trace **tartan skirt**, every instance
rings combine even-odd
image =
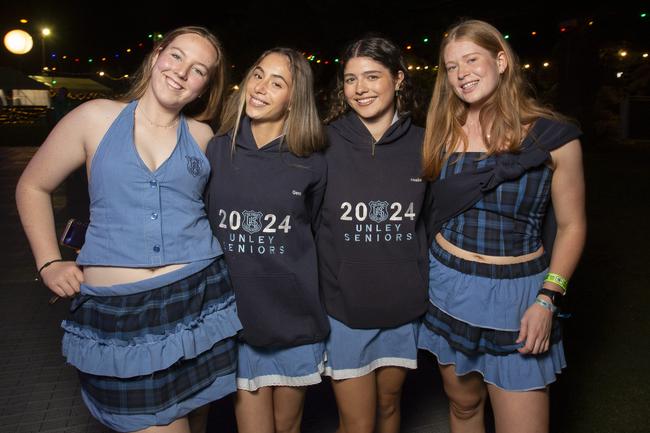
[[[563,350],[561,328],[557,318],[553,319],[549,351],[536,355],[524,355],[517,351],[525,344],[516,342],[519,335],[521,318],[535,300],[537,291],[541,286],[546,270],[537,273],[527,274],[538,270],[535,266],[489,265],[485,266],[508,268],[496,270],[488,275],[507,275],[512,278],[496,278],[489,276],[464,273],[430,255],[429,308],[422,321],[418,338],[418,347],[434,354],[441,365],[454,365],[458,376],[473,372],[481,373],[484,381],[509,391],[525,391],[544,388],[554,381],[566,364]]]
[[[237,348],[234,336],[241,327],[236,311],[234,297],[225,261],[221,258],[203,265],[193,263],[169,274],[132,284],[135,292],[127,295],[129,284],[107,287],[82,286],[81,294],[73,299],[70,310],[70,318],[64,321],[63,353],[69,363],[78,369],[83,398],[91,413],[101,422],[114,430],[127,432],[170,423],[195,409],[235,391]],[[108,296],[98,296],[103,290]]]

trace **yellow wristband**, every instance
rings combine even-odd
[[[567,289],[568,285],[568,280],[560,275],[558,274],[553,273],[549,272],[544,279],[544,282],[550,282],[555,284],[561,288],[563,292],[563,294],[566,294]]]

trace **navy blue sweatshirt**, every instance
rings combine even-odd
[[[329,326],[319,292],[314,227],[325,191],[327,166],[323,154],[315,153],[307,157],[298,157],[289,152],[281,137],[258,149],[251,130],[250,119],[243,117],[237,137],[235,152],[231,151],[231,133],[213,138],[208,146],[207,155],[212,167],[212,174],[205,194],[207,212],[214,233],[222,244],[235,292],[239,316],[243,326],[241,337],[250,345],[262,347],[286,347],[321,341],[329,334]]]
[[[421,152],[424,130],[411,124],[410,116],[399,118],[377,143],[355,112],[350,112],[327,127],[330,146],[325,153],[328,166],[328,184],[322,208],[317,238],[320,281],[328,314],[353,328],[386,328],[398,326],[418,318],[427,308],[428,260],[425,226],[421,213],[427,183],[421,180]]]

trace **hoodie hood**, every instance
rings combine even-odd
[[[379,146],[392,144],[404,136],[409,130],[411,124],[411,120],[410,116],[401,116],[389,127],[381,138],[376,142],[368,129],[355,112],[351,110],[328,126],[335,130],[338,135],[355,147],[371,151],[371,145],[375,145]]]
[[[259,149],[252,132],[251,120],[248,116],[243,115],[240,123],[236,141],[236,147],[239,148],[258,152],[273,152],[288,151],[287,146],[281,146],[284,138],[284,134],[276,138]],[[229,138],[232,139],[232,130],[228,134]]]

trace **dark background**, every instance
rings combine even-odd
[[[568,367],[551,388],[553,432],[650,432],[650,317],[647,310],[650,303],[650,233],[647,220],[650,209],[650,58],[641,55],[650,52],[650,17],[641,18],[641,12],[650,12],[649,2],[596,2],[580,7],[571,2],[531,2],[396,1],[389,3],[376,1],[226,2],[141,2],[136,7],[145,11],[134,13],[135,2],[5,2],[0,8],[0,32],[22,27],[34,36],[34,50],[23,56],[12,55],[0,47],[0,63],[33,75],[41,69],[41,41],[37,30],[47,24],[54,34],[46,40],[46,54],[56,53],[59,60],[48,60],[48,65],[57,67],[57,75],[91,77],[119,92],[129,81],[116,79],[133,72],[152,45],[149,33],[164,32],[180,25],[203,25],[214,31],[222,41],[231,67],[231,83],[237,82],[245,70],[264,49],[285,44],[321,59],[321,63],[312,62],[320,92],[331,86],[336,67],[333,61],[346,42],[369,31],[381,32],[404,47],[408,64],[434,66],[437,60],[437,47],[446,28],[463,16],[490,21],[506,35],[523,62],[532,64],[526,74],[539,97],[581,123],[587,188],[588,240],[582,261],[573,278],[565,309],[572,315],[565,323],[565,345]],[[32,265],[11,201],[5,198],[8,222],[0,232],[21,246],[20,254],[8,249],[0,261],[4,281],[18,281]],[[419,371],[409,375],[404,396],[405,406],[414,408],[430,393],[441,392],[433,358],[423,353]],[[51,125],[3,125],[0,129],[0,146],[38,146]],[[68,201],[57,216],[59,222],[84,211],[83,186],[77,177],[63,186]],[[306,416],[326,412],[336,417],[329,388],[325,383],[307,396]],[[436,75],[429,70],[412,72],[424,108]],[[220,428],[213,431],[229,432],[233,430],[232,412],[227,400],[216,406]],[[0,182],[10,195],[15,180]],[[100,68],[113,78],[97,77]],[[59,59],[64,53],[80,62]],[[27,25],[18,24],[20,18],[30,19]],[[550,62],[550,68],[541,68],[542,61]],[[627,50],[629,56],[621,57],[620,50]]]
[[[227,1],[139,2],[136,9],[135,2],[85,1],[4,2],[0,16],[0,32],[20,27],[33,35],[35,48],[29,53],[20,57],[0,48],[0,64],[13,67],[31,74],[39,73],[42,60],[41,27],[48,26],[53,34],[45,39],[46,64],[58,68],[52,75],[89,76],[119,92],[128,85],[128,80],[118,78],[132,73],[152,46],[154,35],[182,25],[203,25],[214,31],[222,41],[227,55],[231,83],[238,82],[246,69],[264,50],[277,45],[288,45],[315,57],[313,63],[318,90],[322,92],[331,87],[336,69],[335,59],[347,41],[369,32],[378,32],[391,38],[403,47],[408,64],[434,67],[437,62],[437,48],[446,28],[463,17],[485,19],[510,36],[509,40],[523,62],[532,64],[527,74],[541,98],[583,123],[587,134],[612,134],[611,127],[617,120],[607,116],[619,116],[621,102],[629,95],[650,95],[650,58],[641,58],[640,53],[650,51],[650,17],[641,18],[641,13],[650,11],[649,2],[594,2],[583,6],[567,1],[470,2],[446,0],[380,2],[363,0],[351,1]],[[431,70],[411,71],[424,109],[436,74]],[[617,55],[622,48],[630,52],[626,58]],[[29,23],[19,24],[20,17],[28,19]],[[550,62],[548,69],[540,66],[546,61]],[[96,75],[101,70],[107,74],[103,77]],[[422,121],[422,114],[416,114],[416,120]],[[617,78],[616,73],[622,71],[624,76]],[[635,119],[636,108],[630,118]]]

